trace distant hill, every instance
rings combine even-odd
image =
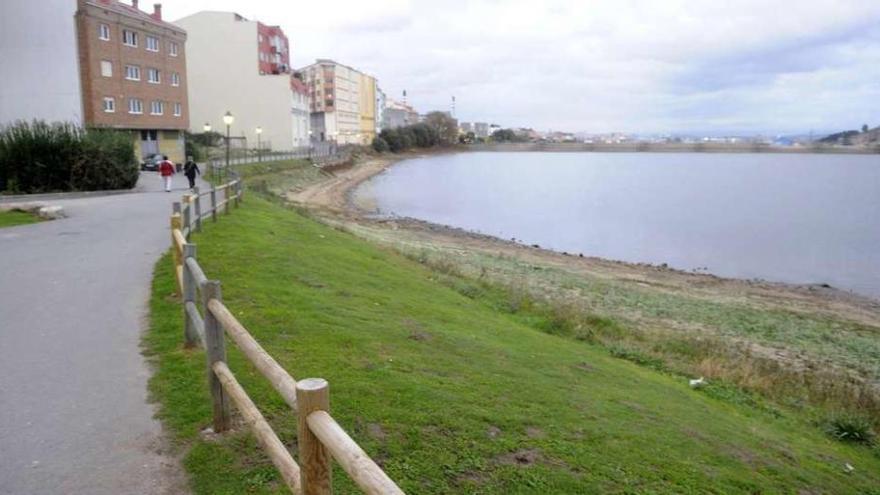
[[[865,132],[857,130],[850,130],[832,134],[818,140],[820,143],[845,145],[864,146],[880,144],[880,126]]]

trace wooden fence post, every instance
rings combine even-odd
[[[240,197],[241,183],[241,179],[237,179],[234,184],[234,188],[233,188],[235,200],[235,206],[238,207],[240,206]]]
[[[191,215],[192,209],[191,196],[187,195],[183,195],[182,217],[183,217],[182,222],[183,228],[187,229],[186,235],[186,239],[188,239],[190,234],[191,226]]]
[[[174,230],[178,230],[181,229],[181,217],[179,211],[174,213],[173,213],[170,219],[171,239],[174,263],[175,263],[175,268],[181,264],[181,257],[179,252],[177,248],[177,243],[174,234]],[[174,203],[177,210],[179,210],[180,203]]]
[[[328,495],[332,494],[331,459],[329,451],[311,431],[307,423],[307,418],[312,412],[320,410],[329,411],[329,386],[326,380],[317,377],[298,381],[296,391],[298,408],[297,412],[298,432],[297,441],[299,448],[299,455],[301,482],[303,495]]]
[[[218,361],[226,362],[226,357],[223,328],[208,307],[208,303],[213,299],[222,300],[221,290],[219,281],[209,280],[202,285],[202,302],[204,325],[207,368],[210,390],[212,396],[214,433],[218,433],[228,430],[230,426],[230,414],[229,401],[220,381],[213,370],[213,364]]]
[[[230,204],[231,202],[230,191],[232,188],[231,182],[227,182],[224,188],[224,214],[230,214]]]
[[[183,258],[183,306],[185,347],[190,348],[196,346],[198,341],[197,331],[195,328],[187,310],[188,303],[196,304],[197,287],[193,276],[186,263],[187,258],[196,258],[196,245],[187,243],[184,247]]]
[[[212,183],[211,188],[210,197],[212,221],[217,222],[217,203],[216,186]]]
[[[198,186],[193,187],[194,209],[195,207],[194,213],[195,219],[194,223],[196,232],[201,232],[202,223],[201,220],[201,205],[200,192]]]

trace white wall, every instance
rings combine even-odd
[[[51,121],[71,121],[82,124],[82,104],[78,64],[78,55],[74,15],[77,7],[76,0],[0,0],[0,126],[15,120],[45,119]]]
[[[291,112],[293,141],[294,147],[308,146],[310,143],[309,130],[310,132],[310,109],[308,96],[295,91],[291,91]]]
[[[229,110],[235,118],[231,131],[232,136],[246,136],[249,147],[257,147],[256,127],[263,127],[262,141],[278,151],[294,148],[291,112],[291,92],[289,75],[259,75],[257,23],[252,21],[235,21],[233,12],[200,12],[174,22],[188,33],[186,47],[190,124],[191,130],[198,133],[203,132],[203,126],[207,121],[215,131],[226,134],[222,116]]]

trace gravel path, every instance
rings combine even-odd
[[[178,461],[166,449],[160,423],[153,419],[154,407],[147,402],[147,381],[151,373],[140,351],[140,337],[146,326],[147,307],[153,264],[169,246],[169,219],[172,201],[180,201],[186,178],[177,174],[173,193],[163,192],[156,173],[143,173],[133,194],[53,200],[49,203],[63,206],[69,218],[0,230],[0,494],[82,493],[87,494],[147,494],[186,493],[186,480]]]

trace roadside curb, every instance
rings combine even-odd
[[[76,199],[92,197],[107,196],[132,193],[138,193],[137,188],[132,189],[101,191],[89,191],[58,193],[32,194],[14,195],[7,196],[5,195],[0,195],[0,204],[11,203],[56,200]]]

